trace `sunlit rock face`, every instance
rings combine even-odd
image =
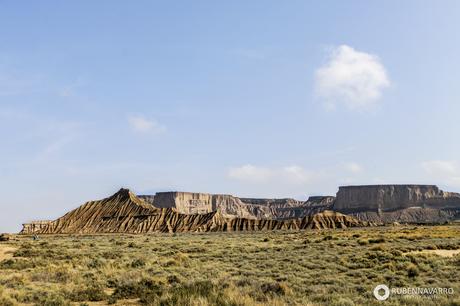
[[[52,223],[52,221],[48,220],[40,220],[36,221],[32,221],[22,224],[23,226],[23,230],[21,231],[31,234],[40,232],[43,230],[44,230],[49,227]]]
[[[153,195],[140,195],[139,197],[149,203],[156,207],[163,208],[172,208],[176,211],[183,214],[204,214],[216,211],[220,212],[224,216],[229,218],[234,217],[252,219],[274,219],[278,220],[295,218],[299,218],[317,213],[331,208],[335,198],[331,196],[321,196],[311,197],[306,201],[301,201],[289,198],[278,199],[258,198],[241,198],[230,195],[222,194],[195,193],[189,192],[175,192],[160,192]]]
[[[227,217],[217,210],[207,213],[179,213],[174,207],[156,207],[133,194],[128,189],[122,189],[110,197],[95,201],[90,201],[67,213],[63,216],[53,221],[34,222],[33,224],[25,224],[20,234],[77,234],[116,233],[193,232],[226,231],[253,231],[283,229],[289,230],[333,228],[342,228],[375,225],[371,222],[361,221],[353,217],[336,212],[326,211],[309,216],[285,220],[265,219],[252,219],[236,217]],[[174,200],[181,201],[200,198],[207,205],[212,204],[212,199],[201,195],[184,193],[179,195],[177,200],[171,193],[160,198],[172,196]]]
[[[125,233],[176,232],[227,231],[288,229],[330,228],[384,224],[392,222],[413,223],[441,223],[460,219],[460,194],[443,191],[433,185],[368,185],[366,186],[348,186],[340,187],[336,197],[328,196],[311,197],[306,201],[300,201],[288,198],[282,199],[239,198],[231,195],[184,192],[161,192],[151,196],[137,196],[126,189],[121,189],[110,197],[100,200],[88,202],[53,221],[34,221],[23,224],[22,234]]]

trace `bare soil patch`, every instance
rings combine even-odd
[[[458,250],[426,250],[410,252],[408,253],[413,254],[432,254],[437,255],[443,257],[452,257],[458,254],[460,254],[460,249]]]
[[[0,261],[11,258],[13,257],[13,253],[17,250],[17,248],[7,244],[0,244]]]

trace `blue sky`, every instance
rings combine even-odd
[[[335,194],[338,185],[385,183],[431,183],[451,191],[460,191],[460,146],[457,140],[460,88],[459,35],[460,5],[458,1],[373,1],[185,1],[172,3],[167,1],[36,1],[25,4],[17,1],[0,1],[0,186],[2,193],[0,231],[18,231],[21,223],[33,219],[55,218],[88,200],[105,197],[123,186],[141,194],[173,189],[252,196],[305,198],[310,195]]]

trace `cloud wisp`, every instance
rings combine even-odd
[[[274,176],[273,170],[263,167],[259,167],[249,164],[243,165],[244,166],[230,168],[228,172],[228,177],[238,180],[248,182],[255,183],[259,183],[267,181]]]
[[[306,170],[300,166],[294,165],[278,168],[271,168],[255,166],[250,164],[247,164],[242,166],[230,168],[228,171],[228,176],[229,178],[249,183],[266,183],[276,181],[282,181],[286,183],[297,184],[309,183],[315,175],[311,172]]]
[[[315,92],[327,108],[334,109],[341,104],[352,110],[365,110],[376,104],[381,97],[384,89],[390,86],[390,81],[385,68],[378,57],[375,55],[359,51],[347,45],[342,45],[332,50],[326,64],[316,70],[315,75]]]
[[[151,119],[148,119],[144,117],[139,115],[134,115],[136,116],[129,116],[128,118],[128,122],[131,127],[135,132],[149,134],[160,134],[165,132],[166,131],[166,127],[162,125],[155,120]]]
[[[455,187],[460,187],[460,162],[453,160],[428,160],[430,161],[425,161],[420,164],[422,168],[430,177],[430,179],[434,179],[438,180],[444,184]]]
[[[349,162],[344,164],[344,168],[345,170],[354,174],[357,174],[363,172],[363,167],[359,164],[355,162]]]

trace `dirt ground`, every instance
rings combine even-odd
[[[412,254],[432,254],[444,257],[452,257],[458,254],[460,254],[460,250],[422,250],[424,251],[409,252]]]
[[[13,257],[13,253],[18,249],[8,244],[0,244],[0,261],[11,258]]]

